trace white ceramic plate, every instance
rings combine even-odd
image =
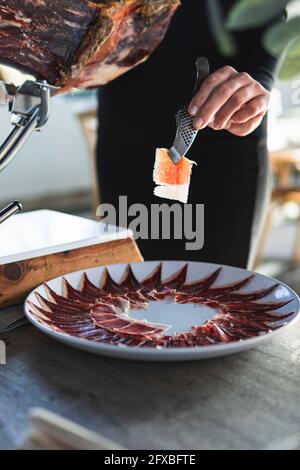
[[[273,337],[295,322],[299,317],[299,298],[292,290],[283,284],[271,278],[255,273],[244,286],[235,288],[228,288],[228,286],[249,278],[250,272],[242,269],[225,266],[221,267],[215,279],[208,288],[212,290],[208,297],[212,296],[214,301],[213,292],[219,295],[218,302],[230,309],[234,309],[240,295],[251,295],[252,292],[263,291],[274,286],[268,294],[258,299],[245,301],[248,306],[241,314],[243,319],[252,309],[256,315],[262,304],[274,304],[289,303],[279,308],[270,309],[266,312],[263,308],[260,313],[262,320],[269,315],[278,315],[278,323],[276,317],[276,330],[261,331],[258,335],[249,338],[236,340],[226,343],[184,347],[140,347],[92,341],[60,331],[51,322],[47,324],[33,312],[29,302],[39,305],[36,296],[36,292],[47,298],[45,287],[42,285],[36,288],[27,298],[25,302],[25,313],[29,320],[39,329],[56,339],[74,347],[97,354],[135,360],[158,361],[177,361],[203,359],[235,353],[257,346]],[[146,320],[153,323],[160,323],[170,326],[165,334],[172,337],[176,332],[182,333],[190,331],[191,327],[197,325],[202,325],[208,320],[214,319],[219,310],[214,304],[208,305],[188,303],[184,304],[177,303],[170,298],[149,303],[149,310],[129,310],[129,317],[138,320]],[[186,284],[209,278],[211,274],[216,272],[219,266],[212,264],[196,262],[189,262],[163,261],[162,266],[162,282],[178,272],[187,264]],[[157,262],[132,263],[131,268],[136,279],[140,282],[149,277],[158,267],[161,263]],[[118,283],[123,279],[128,266],[123,264],[108,266],[108,271],[112,278]],[[89,279],[95,286],[99,286],[105,268],[100,267],[86,270],[85,271]],[[77,290],[84,271],[78,271],[65,276],[67,280]],[[63,277],[58,277],[48,282],[49,287],[58,294],[62,293]],[[220,291],[215,291],[220,287],[227,288],[220,297]],[[286,313],[291,313],[285,318],[281,320]]]

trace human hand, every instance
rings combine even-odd
[[[271,93],[267,90],[258,82],[245,72],[240,73],[230,66],[225,66],[211,74],[203,84],[198,92],[191,101],[189,108],[189,113],[194,119],[194,127],[199,130],[208,126],[216,130],[226,130],[237,136],[245,136],[253,132],[260,124],[267,111]]]

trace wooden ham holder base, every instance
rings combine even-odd
[[[17,304],[23,301],[32,290],[43,282],[67,273],[99,266],[143,261],[142,257],[136,244],[128,231],[124,230],[124,238],[120,238],[120,234],[115,236],[115,240],[108,240],[114,237],[113,227],[109,235],[101,233],[97,227],[97,237],[93,236],[87,239],[83,239],[66,245],[64,250],[61,245],[57,252],[52,252],[56,247],[49,247],[38,250],[33,256],[22,253],[21,260],[17,259],[7,263],[12,256],[0,257],[0,308]],[[7,223],[7,230],[14,227],[16,219],[23,217],[22,223],[28,225],[23,227],[23,231],[30,230],[29,217],[35,217],[35,223],[40,225],[45,232],[44,218],[62,218],[71,224],[73,235],[75,230],[74,224],[80,220],[85,232],[91,228],[93,232],[93,223],[99,227],[99,223],[78,217],[58,213],[51,211],[35,211],[37,212],[23,214],[14,216],[2,225],[1,230]],[[0,231],[0,247],[4,236]],[[86,227],[85,223],[90,224],[90,227]],[[57,220],[61,227],[61,220]],[[88,246],[80,246],[81,243]],[[37,255],[38,251],[42,254]]]

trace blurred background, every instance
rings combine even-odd
[[[61,96],[52,100],[52,108],[49,122],[42,132],[36,132],[16,158],[1,175],[0,192],[0,207],[14,199],[21,200],[25,210],[46,208],[84,215],[93,218],[99,200],[95,178],[95,159],[94,154],[97,125],[96,115],[97,99],[96,92],[80,92],[67,96]],[[290,80],[277,80],[272,95],[269,117],[269,155],[273,178],[273,191],[268,214],[261,238],[255,267],[258,271],[281,278],[291,286],[300,289],[300,244],[300,75]],[[0,67],[0,79],[20,83],[24,80],[24,76],[18,72],[6,67]],[[10,129],[9,115],[5,106],[0,106],[0,139],[4,138]],[[289,14],[300,14],[300,1],[295,1],[291,4]]]

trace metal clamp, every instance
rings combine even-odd
[[[0,81],[0,104],[8,103],[8,110],[12,113],[12,121],[14,128],[0,146],[0,172],[11,162],[28,139],[33,132],[45,125],[49,117],[51,92],[53,93],[55,88],[50,86],[45,82],[26,81],[18,88]]]
[[[18,201],[13,201],[7,206],[0,210],[0,224],[7,220],[10,217],[14,214],[22,210],[22,204]]]
[[[49,118],[50,106],[50,98],[57,88],[50,86],[45,82],[38,82],[27,80],[19,87],[0,81],[0,104],[7,104],[9,111],[12,115],[11,121],[14,126],[12,130],[0,146],[0,172],[12,161],[34,131],[39,129],[45,125]],[[7,208],[3,209],[5,216],[1,221],[2,210],[0,212],[0,223],[8,218],[13,213],[22,209],[19,203],[14,205],[15,211],[6,211]]]

